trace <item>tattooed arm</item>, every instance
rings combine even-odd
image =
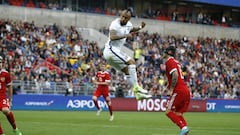
[[[177,70],[173,72],[172,72],[171,76],[172,76],[171,84],[169,90],[169,91],[172,96],[172,93],[177,83],[178,79],[178,75]]]

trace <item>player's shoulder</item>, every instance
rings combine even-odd
[[[5,74],[9,74],[9,72],[5,69],[1,69],[1,71],[0,72]]]
[[[171,56],[168,60],[167,58],[166,64],[169,65],[173,65],[178,64],[178,61],[176,60],[172,57]]]
[[[102,72],[101,71],[97,71],[96,74],[101,74]]]
[[[105,76],[106,75],[110,75],[111,74],[107,71],[104,71]]]
[[[120,25],[120,21],[119,18],[114,19],[111,23],[111,25]]]
[[[134,25],[130,22],[132,21],[128,21],[126,25],[129,27],[132,27]]]
[[[175,61],[176,60],[172,57],[169,57],[166,61],[167,63],[171,63]]]
[[[104,74],[111,74],[107,71],[104,71]]]

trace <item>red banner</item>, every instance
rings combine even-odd
[[[112,98],[112,102],[113,110],[116,111],[141,111],[158,112],[162,112],[166,110],[166,107],[167,99],[147,99],[138,101],[134,98]],[[188,110],[190,112],[206,112],[206,100],[191,100],[190,103]]]
[[[188,109],[189,112],[206,112],[207,110],[207,106],[206,108],[207,101],[205,100],[193,100],[193,98],[190,102]]]
[[[113,98],[112,101],[112,106],[114,111],[136,111],[137,109],[137,102],[135,98]]]

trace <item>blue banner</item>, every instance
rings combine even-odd
[[[55,96],[57,95],[14,95],[13,98],[13,104],[12,109],[15,110],[84,110],[88,111],[92,110],[96,110],[96,109],[91,96],[65,96],[61,95]],[[107,104],[105,103],[103,98],[99,98],[99,102],[98,100],[99,105],[103,110],[107,110]]]
[[[189,1],[202,3],[209,4],[221,5],[225,6],[240,7],[240,1],[238,0],[187,0]]]
[[[207,112],[240,112],[240,100],[228,100],[212,99],[208,99],[207,104]]]
[[[14,95],[13,98],[13,104],[12,109],[15,110],[65,110],[63,111],[72,110],[91,111],[96,110],[96,108],[92,100],[92,96],[73,96],[53,95]],[[207,106],[207,112],[240,112],[240,100],[233,100],[209,99],[208,98],[206,108]],[[108,107],[106,103],[102,97],[100,97],[98,102],[100,107],[104,110],[108,110]],[[132,100],[131,102],[127,100],[127,102],[130,102],[128,107],[125,105],[127,108],[132,107],[134,111],[134,109],[137,108],[137,104],[136,100]],[[115,104],[114,108],[119,108],[120,103],[117,102],[119,102],[116,97],[116,99],[112,99],[115,103]],[[124,99],[121,98],[121,100],[124,100]]]

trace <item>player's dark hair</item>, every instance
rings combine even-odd
[[[132,13],[133,14],[131,9],[129,7],[126,11],[131,14],[132,17]]]
[[[174,57],[176,52],[176,48],[174,46],[170,46],[166,48],[164,52],[165,53],[169,55]]]

